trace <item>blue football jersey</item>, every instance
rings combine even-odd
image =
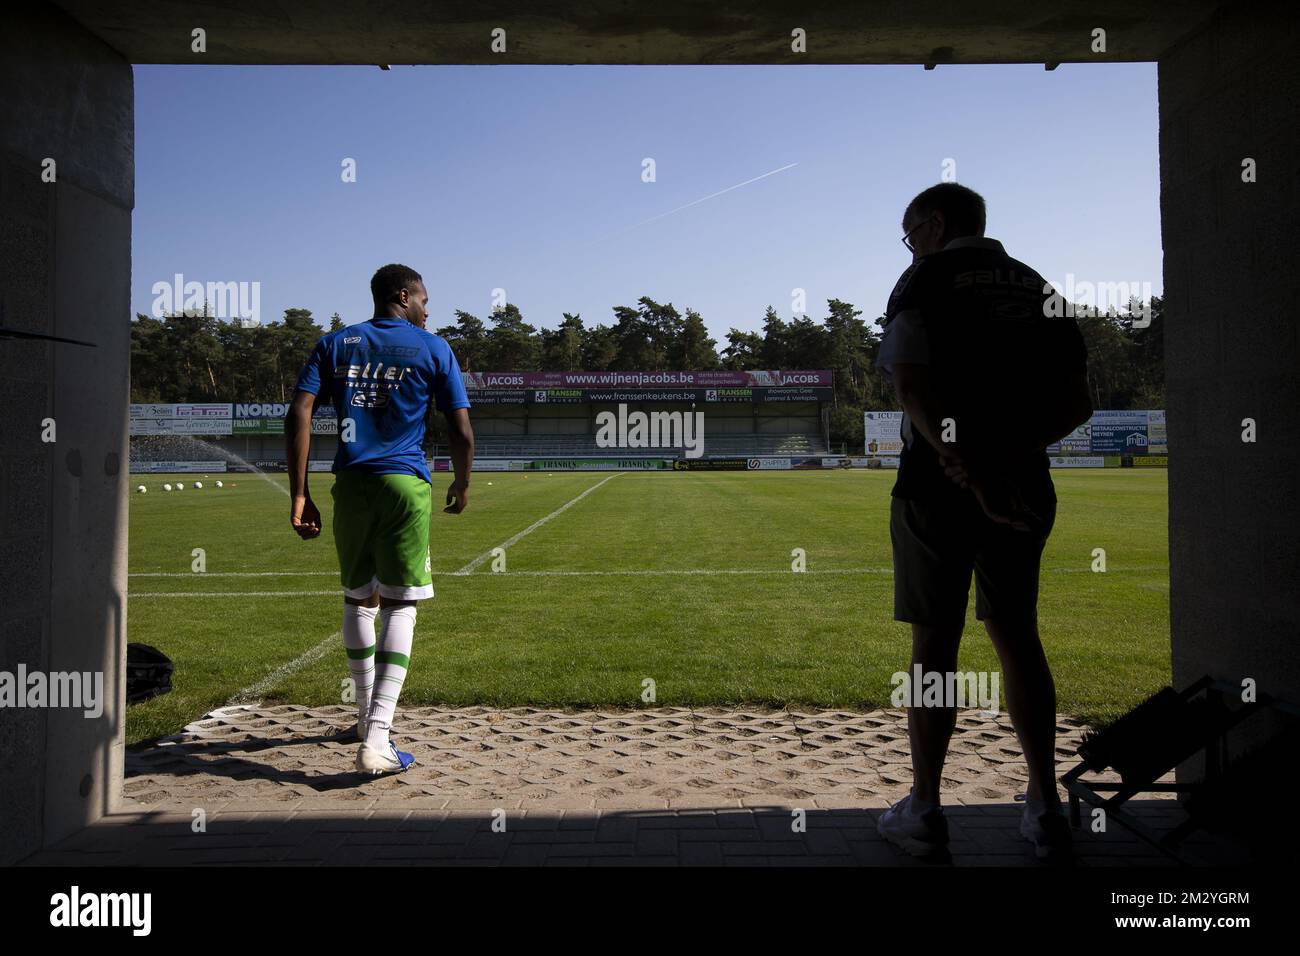
[[[296,389],[330,399],[339,421],[339,444],[332,471],[355,470],[373,473],[405,473],[431,480],[422,448],[431,399],[440,413],[470,406],[456,358],[445,340],[399,317],[381,317],[325,335],[317,343],[299,375]]]

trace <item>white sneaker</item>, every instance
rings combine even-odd
[[[374,775],[403,772],[416,763],[412,754],[399,751],[390,740],[387,751],[375,748],[363,742],[359,748],[356,760],[356,768],[358,772]]]
[[[927,857],[941,854],[947,849],[949,838],[947,822],[941,807],[936,807],[920,816],[913,814],[909,808],[911,798],[910,794],[893,805],[879,819],[877,828],[879,835],[914,857]]]

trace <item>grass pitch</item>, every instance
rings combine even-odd
[[[746,473],[477,473],[466,512],[454,517],[435,509],[430,541],[436,598],[421,604],[403,704],[642,707],[643,680],[651,678],[659,706],[755,705],[866,708],[889,706],[893,674],[909,665],[910,627],[893,621],[888,510],[894,472],[854,471]],[[303,543],[289,527],[285,475],[133,475],[149,492],[130,498],[128,639],[157,646],[175,661],[173,693],[127,708],[127,744],[167,734],[238,695],[315,706],[339,702],[348,673],[340,635],[341,603],[331,532],[331,474],[312,474],[311,487],[326,524],[321,538]],[[1058,710],[1101,724],[1120,715],[1170,680],[1166,472],[1155,469],[1055,471],[1059,514],[1044,556],[1039,608],[1040,628],[1057,683]],[[972,592],[959,669],[997,671],[997,659],[975,615]],[[479,558],[553,514],[506,549],[503,573]],[[807,573],[792,573],[792,551],[806,552]],[[1095,548],[1106,550],[1106,573],[1091,571]],[[440,505],[449,476],[435,475],[435,505]],[[164,481],[185,481],[184,491],[161,492]],[[203,548],[205,571],[193,571],[197,548]],[[553,512],[602,483],[558,515]]]

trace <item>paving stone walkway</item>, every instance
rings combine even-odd
[[[911,776],[905,711],[782,710],[769,712],[679,708],[573,712],[528,708],[415,708],[399,711],[394,739],[418,761],[404,774],[367,780],[351,770],[357,744],[345,736],[355,721],[350,707],[252,706],[225,707],[190,725],[182,733],[127,755],[124,793],[117,813],[26,861],[38,864],[511,864],[920,865],[885,843],[874,830],[878,814],[909,790]],[[1006,716],[960,711],[942,784],[955,864],[1035,865],[1031,852],[1017,832],[1026,777],[1021,750]],[[1106,834],[1076,833],[1080,865],[1169,865],[1173,862],[1114,823]],[[1184,817],[1172,799],[1130,803],[1155,830],[1169,829]],[[1072,766],[1085,725],[1063,717],[1058,722],[1058,767]],[[1191,854],[1219,863],[1231,852],[1203,836],[1186,844]],[[206,832],[194,832],[196,809],[206,818]],[[792,826],[795,810],[805,811],[803,831]]]

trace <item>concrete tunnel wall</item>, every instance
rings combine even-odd
[[[1159,60],[1160,168],[1166,331],[1167,416],[1170,449],[1169,528],[1173,684],[1180,689],[1205,674],[1237,683],[1253,677],[1260,690],[1300,704],[1300,364],[1296,304],[1300,294],[1296,159],[1300,151],[1295,105],[1300,101],[1300,76],[1284,13],[1232,5]],[[1258,741],[1275,722],[1254,716],[1234,741],[1233,754]],[[1242,182],[1243,163],[1248,157],[1257,163],[1257,182]],[[1257,441],[1243,443],[1243,419],[1256,421]],[[1195,779],[1198,761],[1180,770],[1180,779]]]
[[[0,670],[103,672],[104,710],[97,720],[78,709],[0,708],[0,864],[14,861],[73,833],[111,809],[121,793],[123,764],[127,482],[131,213],[133,205],[133,78],[130,64],[62,13],[43,5],[0,29],[0,278],[0,325],[94,342],[97,348],[0,338],[0,588]],[[57,182],[42,182],[42,161],[54,158]],[[46,418],[54,419],[54,442],[41,440]]]
[[[133,200],[133,87],[130,63],[62,12],[40,4],[0,34],[0,325],[95,341],[95,349],[0,339],[0,392],[6,412],[0,416],[0,669],[103,670],[107,702],[103,718],[88,721],[78,711],[2,710],[0,718],[0,864],[56,842],[113,807],[121,788],[125,622],[130,229]],[[1300,700],[1300,672],[1294,647],[1300,625],[1295,569],[1300,566],[1300,402],[1296,321],[1290,304],[1300,282],[1294,237],[1297,71],[1281,6],[1220,11],[1206,27],[1162,55],[1159,70],[1161,197],[1165,259],[1170,485],[1172,668],[1176,687],[1206,672],[1235,681],[1254,676],[1269,693]],[[1258,183],[1241,183],[1241,160],[1249,155],[1258,162]],[[1241,419],[1255,418],[1260,438],[1254,445],[1241,443]],[[58,183],[41,183],[41,160],[58,160]],[[57,442],[41,442],[41,421],[56,420]],[[1189,764],[1179,775],[1190,780],[1198,770]]]

